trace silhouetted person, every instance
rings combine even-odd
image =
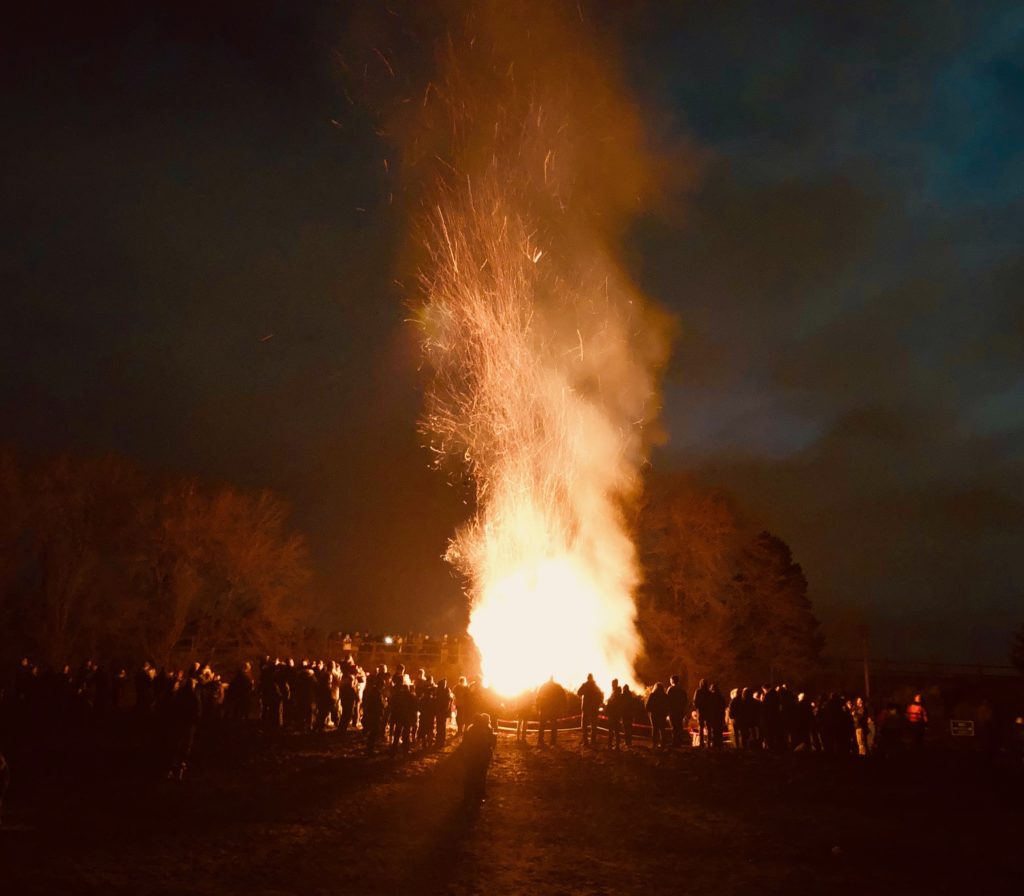
[[[707,707],[708,687],[705,679],[701,678],[693,697],[693,708],[697,712],[698,728],[698,743],[702,748],[705,744],[705,738],[707,730]]]
[[[378,676],[372,676],[367,682],[362,701],[362,723],[366,736],[366,755],[373,755],[377,743],[383,734],[386,707],[382,683]]]
[[[812,703],[805,693],[800,693],[797,698],[795,722],[794,750],[810,750],[812,746],[812,735],[814,724],[814,715]]]
[[[457,732],[461,736],[473,713],[471,690],[466,678],[461,676],[453,690],[454,696],[455,712]]]
[[[417,700],[409,684],[404,680],[396,684],[392,681],[392,691],[389,704],[390,708],[391,734],[391,749],[394,754],[400,747],[403,753],[408,753],[413,737],[413,731],[416,723],[417,705]]]
[[[561,686],[555,682],[553,676],[539,688],[537,695],[537,707],[539,718],[539,732],[538,745],[544,745],[544,733],[546,728],[550,728],[551,734],[551,744],[555,745],[557,741],[557,733],[558,719],[564,710],[565,700],[565,692]]]
[[[688,701],[686,693],[681,684],[679,675],[671,675],[670,684],[666,692],[668,704],[668,716],[672,731],[672,744],[676,747],[682,746],[686,740],[685,724],[688,706]]]
[[[514,699],[512,706],[516,722],[516,738],[518,743],[525,743],[526,739],[528,723],[532,709],[535,703],[535,694],[530,691],[525,691]]]
[[[617,679],[613,679],[611,685],[611,691],[605,705],[608,728],[609,747],[615,750],[619,749],[622,737],[623,694]]]
[[[638,715],[642,710],[642,702],[639,696],[632,691],[627,683],[622,689],[621,714],[624,746],[629,749],[632,745],[633,725]]]
[[[180,681],[169,699],[169,729],[172,751],[168,777],[179,781],[183,780],[193,748],[197,729],[201,714],[201,707],[197,678],[189,676]]]
[[[780,697],[777,689],[766,685],[763,689],[761,727],[762,735],[766,748],[772,751],[781,751],[784,739],[782,726]]]
[[[441,679],[437,684],[434,690],[432,701],[434,736],[434,745],[439,748],[443,748],[446,742],[448,721],[451,717],[453,705],[453,693],[448,687],[446,679]]]
[[[725,726],[725,718],[726,702],[715,683],[711,683],[708,688],[707,700],[705,706],[706,718],[710,743],[712,747],[720,747],[722,743],[722,733]]]
[[[897,704],[890,702],[876,720],[876,736],[874,754],[881,759],[889,759],[899,751],[902,725],[899,708]]]
[[[344,733],[355,723],[357,716],[356,712],[358,700],[358,686],[354,669],[347,666],[343,673],[339,690],[340,710],[339,730]]]
[[[459,748],[464,766],[464,798],[467,803],[482,802],[486,796],[486,776],[497,740],[496,733],[492,730],[490,717],[484,712],[475,717],[474,721],[466,730]]]
[[[796,722],[796,698],[785,682],[778,687],[780,734],[782,749],[790,750],[795,746]]]
[[[867,756],[872,745],[873,721],[869,710],[863,698],[857,696],[850,709],[854,724],[857,752],[861,756]]]
[[[585,745],[591,743],[594,747],[598,746],[597,737],[597,722],[600,709],[604,699],[603,692],[594,680],[593,674],[588,674],[586,681],[577,689],[577,694],[581,699],[582,735],[581,743]]]
[[[226,718],[233,721],[244,721],[249,719],[251,710],[254,685],[250,663],[246,662],[236,673],[228,687],[224,709]]]
[[[652,747],[656,749],[668,746],[665,731],[667,718],[669,710],[669,701],[662,682],[657,682],[648,696],[645,707],[652,729]]]
[[[909,731],[911,748],[916,751],[923,750],[928,720],[928,716],[922,695],[919,693],[914,695],[913,699],[907,707],[905,715]]]

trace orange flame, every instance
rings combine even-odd
[[[483,4],[467,22],[466,43],[449,51],[442,86],[429,94],[452,146],[422,231],[429,258],[421,277],[425,297],[418,316],[424,353],[433,371],[423,423],[441,460],[458,457],[476,485],[476,515],[452,539],[447,557],[467,576],[471,606],[469,631],[480,650],[485,678],[499,692],[512,695],[553,676],[566,684],[591,673],[605,685],[613,676],[630,681],[640,641],[634,625],[637,563],[623,512],[636,491],[647,442],[645,430],[657,413],[657,375],[668,344],[662,327],[613,260],[612,236],[627,207],[651,184],[636,117],[594,55],[582,51],[578,22],[571,27],[539,4],[525,20],[519,4]],[[577,103],[573,91],[582,88],[587,94]]]

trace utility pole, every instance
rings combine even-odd
[[[863,623],[860,627],[863,667],[864,691],[864,697],[867,701],[870,696],[870,681],[869,662],[868,639],[868,625]]]

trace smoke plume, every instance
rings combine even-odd
[[[606,681],[614,675],[629,680],[639,647],[633,593],[638,583],[637,561],[625,514],[640,485],[638,473],[656,426],[659,372],[667,357],[666,321],[645,302],[622,268],[619,244],[629,220],[655,198],[657,165],[646,150],[640,117],[581,15],[558,4],[482,2],[440,44],[436,74],[420,99],[420,122],[408,151],[413,170],[426,179],[416,238],[424,253],[416,318],[430,375],[423,425],[441,467],[457,461],[476,489],[476,513],[452,538],[447,557],[466,577],[470,601],[470,632],[481,652],[485,677],[500,691],[514,692],[552,676],[568,682],[589,672]]]

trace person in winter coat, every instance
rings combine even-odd
[[[482,802],[486,797],[486,777],[497,741],[496,733],[492,730],[490,717],[484,712],[475,717],[473,722],[466,730],[459,748],[464,768],[464,799],[467,804]]]
[[[666,725],[669,712],[669,701],[663,683],[657,682],[648,697],[646,703],[645,708],[650,720],[652,731],[652,748],[657,749],[669,746],[666,734]]]
[[[672,746],[681,747],[686,741],[685,725],[688,705],[687,695],[681,684],[679,675],[671,675],[670,684],[666,692],[668,703],[668,715],[672,731]]]
[[[586,681],[580,686],[576,693],[581,699],[582,727],[582,745],[590,743],[594,746],[598,746],[597,735],[597,722],[599,712],[604,700],[604,693],[596,683],[592,674],[588,674]]]

